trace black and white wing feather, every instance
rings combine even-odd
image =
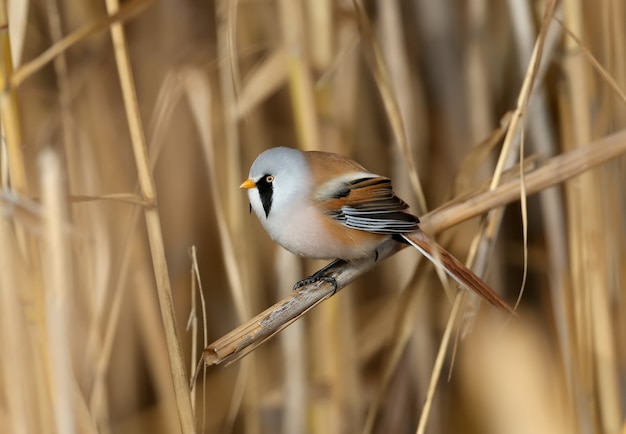
[[[400,234],[410,232],[418,228],[419,219],[406,211],[409,206],[394,194],[390,179],[383,177],[373,176],[375,177],[363,177],[339,183],[331,189],[326,188],[326,194],[319,198],[324,204],[325,211],[335,219],[347,227],[378,234]]]

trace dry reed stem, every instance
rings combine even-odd
[[[219,235],[221,239],[230,291],[235,303],[239,320],[249,317],[254,300],[254,294],[245,291],[245,275],[240,272],[247,267],[246,256],[241,254],[243,240],[231,235],[244,233],[241,211],[242,199],[237,195],[227,195],[220,200],[221,195],[216,194],[217,181],[215,153],[216,149],[213,142],[213,126],[211,120],[213,102],[209,84],[199,71],[193,71],[186,83],[188,96],[200,135],[203,151],[209,174],[213,177],[212,188],[212,196],[215,206]],[[231,60],[218,63],[219,82],[224,119],[225,158],[221,165],[226,169],[227,185],[238,185],[241,181],[241,143],[236,115],[237,101],[237,92],[240,86],[240,77],[235,33],[238,3],[225,0],[220,0],[215,3],[217,19],[217,42],[218,58]],[[244,414],[244,433],[254,434],[259,432],[260,422],[258,408],[259,387],[255,360],[251,359],[242,364],[226,416],[225,429],[232,428],[243,402]],[[192,80],[198,88],[193,90]]]
[[[27,300],[29,304],[24,313],[37,326],[32,341],[34,349],[32,356],[45,362],[44,368],[34,367],[44,372],[36,372],[39,376],[36,387],[31,388],[36,392],[30,397],[37,403],[40,429],[54,425],[52,410],[49,371],[45,371],[49,361],[48,351],[51,345],[47,340],[47,332],[45,322],[45,311],[42,282],[40,257],[34,237],[27,233],[28,226],[24,224],[29,220],[13,219],[12,235],[16,238],[18,248],[11,252],[23,260],[25,267],[30,267],[30,271],[23,278],[28,281],[14,288],[19,295],[22,303]],[[12,195],[27,197],[31,194],[25,161],[22,132],[22,125],[16,89],[11,87],[10,83],[15,73],[13,63],[6,0],[0,0],[0,89],[0,114],[3,137],[3,149],[7,150],[0,159],[7,158],[2,163],[3,168],[8,168],[8,184],[2,185]]]
[[[414,314],[418,310],[420,303],[424,301],[424,297],[426,288],[426,280],[418,281],[419,272],[423,270],[423,265],[427,263],[423,261],[416,268],[411,280],[403,291],[397,303],[398,311],[393,325],[386,328],[392,327],[393,346],[391,350],[387,351],[386,358],[375,397],[371,402],[367,411],[363,430],[361,434],[369,434],[373,432],[377,416],[384,399],[384,395],[389,386],[393,376],[397,369],[411,337],[414,332],[415,324],[419,316]],[[368,332],[368,337],[372,335]],[[387,312],[384,308],[382,311]]]
[[[467,69],[464,75],[467,91],[467,111],[469,118],[469,132],[468,143],[478,143],[489,133],[492,127],[492,121],[495,117],[495,108],[490,100],[493,93],[489,87],[488,72],[488,54],[483,50],[487,37],[482,30],[488,22],[488,14],[489,8],[486,1],[477,1],[468,3],[468,30],[469,40],[467,44]]]
[[[116,13],[112,14],[105,18],[88,24],[67,35],[62,39],[51,46],[38,56],[31,60],[23,64],[10,75],[9,83],[11,88],[17,88],[28,78],[40,70],[55,59],[59,55],[67,50],[74,45],[82,41],[89,36],[97,34],[106,31],[115,23],[122,23],[139,15],[153,0],[133,0],[132,2],[126,3]]]
[[[375,42],[371,42],[372,53],[366,53],[374,71],[377,88],[384,101],[388,92],[387,88],[396,90],[395,101],[390,101],[391,105],[397,102],[401,122],[406,131],[398,143],[405,160],[409,162],[409,176],[414,192],[419,181],[419,176],[411,157],[411,151],[414,144],[412,138],[415,134],[417,127],[414,119],[420,119],[423,114],[412,113],[412,105],[408,90],[412,88],[407,80],[407,62],[403,61],[405,52],[398,47],[403,46],[402,32],[395,30],[403,21],[398,16],[400,10],[392,11],[392,6],[385,2],[381,2],[381,24],[383,31],[383,47],[384,53],[380,52]],[[379,406],[385,403],[383,396],[387,394],[387,390],[389,383],[395,374],[401,369],[400,365],[409,336],[406,332],[414,325],[415,317],[409,313],[417,310],[417,292],[410,300],[409,309],[404,310],[396,322],[396,331],[400,330],[405,332],[396,333],[393,348],[386,360],[377,392],[377,399],[373,400],[368,412],[365,427],[363,432],[367,433],[373,431]],[[364,14],[358,17],[362,33],[371,39],[369,25]],[[436,267],[436,271],[446,291],[448,291],[447,278],[440,268]],[[385,79],[387,72],[382,59],[385,53],[390,70],[392,81]],[[417,191],[418,200],[422,208],[422,212],[426,211],[426,204],[420,195],[421,191]],[[394,131],[394,117],[396,113],[388,111],[387,115]],[[412,282],[419,271],[416,267]],[[395,38],[392,43],[387,40],[391,37]],[[421,184],[417,187],[421,190]],[[393,31],[397,33],[394,37]]]
[[[572,371],[572,352],[570,330],[567,324],[567,293],[569,284],[567,275],[564,271],[568,268],[567,233],[564,225],[565,215],[563,193],[562,189],[553,188],[544,190],[540,195],[542,220],[545,226],[546,246],[550,267],[553,271],[548,274],[551,302],[557,336],[567,381],[571,388],[573,382]],[[548,90],[545,86],[539,86],[534,92],[528,108],[528,133],[533,151],[543,155],[552,156],[558,152],[558,144],[554,125],[550,122],[551,118]],[[535,38],[534,21],[532,6],[528,3],[509,0],[511,18],[517,43],[520,64],[525,64],[531,56],[532,42]],[[562,4],[558,4],[553,18],[554,22],[549,28],[544,49],[546,54],[543,59],[551,59],[560,44],[562,32],[557,22],[562,14]],[[542,61],[538,77],[544,77],[548,62]]]
[[[195,271],[197,268],[197,259],[195,251],[195,246],[192,246],[192,249],[190,253],[192,263],[191,268],[191,275],[190,298],[191,302],[188,320],[186,326],[186,330],[191,336],[191,346],[190,357],[191,360],[190,373],[195,369],[194,362],[197,356],[198,328],[197,313],[197,281]],[[191,404],[193,413],[196,414],[196,389],[191,389]]]
[[[465,295],[465,291],[459,291],[456,295],[449,314],[450,319],[446,324],[445,330],[441,340],[441,344],[439,347],[433,368],[433,372],[427,390],[427,396],[423,405],[418,425],[416,429],[416,434],[422,434],[425,432],[432,406],[437,386],[446,356],[454,325],[463,305]]]
[[[280,0],[278,4],[281,35],[281,39],[286,51],[286,68],[288,72],[289,91],[294,120],[297,147],[306,151],[323,149],[327,145],[323,143],[318,119],[320,110],[316,103],[316,97],[323,98],[324,91],[315,93],[313,74],[309,52],[311,44],[317,44],[314,38],[307,42],[306,36],[304,0]],[[311,375],[314,381],[329,385],[329,393],[322,399],[311,401],[311,433],[337,432],[338,426],[338,415],[334,409],[338,408],[336,400],[338,388],[342,386],[341,382],[333,381],[333,377],[338,377],[337,372],[338,365],[334,363],[335,351],[318,351],[320,341],[334,349],[334,331],[331,325],[338,318],[338,305],[329,303],[319,312],[320,316],[316,322],[317,331],[314,335],[318,338],[311,341]]]
[[[251,294],[245,291],[243,270],[246,266],[244,257],[241,253],[241,237],[233,237],[231,232],[241,234],[242,221],[238,212],[236,219],[227,213],[228,208],[221,194],[218,170],[217,148],[213,140],[212,113],[213,98],[209,82],[201,71],[189,68],[184,75],[184,86],[194,120],[199,134],[208,175],[211,197],[213,201],[218,230],[221,240],[222,256],[225,264],[229,290],[235,302],[237,313],[241,320],[248,317],[252,300]],[[246,410],[246,432],[253,433],[258,431],[260,424],[257,413],[254,409],[258,407],[258,385],[256,373],[256,361],[251,358],[241,365],[237,382],[226,419],[225,426],[232,427],[243,402]],[[226,102],[228,122],[233,124],[227,127],[229,140],[239,141],[236,126],[236,118],[234,114],[235,100]],[[236,153],[229,148],[227,159],[234,163],[229,165],[230,177],[237,176],[239,172],[232,159],[236,157]],[[230,87],[232,77],[224,74],[222,85]],[[231,198],[232,209],[238,209],[241,201]],[[234,99],[234,94],[227,96]],[[225,71],[220,70],[223,75]]]
[[[25,0],[23,1],[12,1],[6,4],[8,17],[7,22],[11,24],[8,30],[10,35],[10,43],[13,62],[13,66],[16,67],[20,65],[23,48],[24,47],[26,30],[28,26],[28,22],[29,0]]]
[[[283,417],[283,431],[291,433],[303,432],[306,426],[306,415],[309,401],[307,382],[308,375],[307,364],[308,347],[306,326],[304,322],[296,322],[282,333],[280,342],[282,353],[282,357],[285,362],[284,377],[286,385],[285,396],[285,409]],[[294,281],[300,279],[302,268],[300,258],[281,248],[277,253],[276,269],[278,278],[277,285],[282,296],[290,292]]]
[[[609,286],[610,264],[607,248],[598,244],[599,230],[605,223],[603,201],[597,192],[602,190],[604,183],[597,171],[584,174],[576,186],[568,185],[568,197],[572,213],[580,213],[571,220],[570,235],[581,248],[571,251],[573,268],[573,292],[577,330],[576,341],[582,387],[578,392],[581,413],[597,429],[604,432],[618,432],[620,421],[620,396],[617,385],[619,381],[615,352],[613,350],[614,334],[609,320],[611,316]],[[564,73],[566,80],[563,116],[572,119],[572,133],[567,143],[568,147],[577,148],[594,136],[594,122],[586,108],[594,98],[594,91],[588,84],[592,69],[581,54],[570,56],[564,64]],[[579,1],[565,1],[564,21],[573,34],[585,35],[583,3]],[[565,38],[565,48],[572,50],[578,46],[579,41]],[[598,402],[590,403],[585,396],[591,392]],[[579,217],[584,211],[584,218]]]
[[[6,142],[10,173],[11,187],[17,192],[25,195],[29,194],[28,182],[22,149],[22,139],[17,96],[14,88],[10,88],[9,84],[14,76],[11,48],[8,27],[7,6],[4,0],[0,2],[0,88],[2,92],[0,96],[0,113]]]
[[[239,121],[244,118],[246,114],[255,109],[270,96],[272,95],[287,82],[288,76],[285,66],[288,60],[286,51],[284,47],[279,47],[272,51],[256,69],[245,83],[238,95],[236,109],[236,117]]]
[[[67,233],[67,203],[64,194],[61,165],[57,156],[49,149],[42,153],[40,160],[42,201],[45,218],[44,227],[46,277],[46,317],[50,358],[49,367],[56,432],[70,434],[76,432],[76,426],[74,406],[74,381],[73,366],[70,356],[71,352],[68,322],[70,318],[70,299],[72,291],[72,272]]]
[[[73,195],[69,197],[71,202],[86,202],[107,200],[130,204],[134,205],[138,205],[144,207],[150,206],[150,204],[146,199],[141,197],[139,194],[131,193],[113,193],[111,194],[104,194],[96,196],[78,195]]]
[[[127,295],[123,287],[127,281],[129,268],[136,264],[132,257],[134,244],[132,235],[137,232],[141,214],[141,208],[149,205],[138,193],[120,193],[118,194],[105,194],[97,196],[70,196],[70,200],[78,202],[83,201],[110,200],[142,206],[133,208],[123,230],[125,243],[119,256],[116,278],[112,286],[111,305],[108,317],[105,322],[103,336],[100,346],[100,352],[96,361],[94,371],[94,384],[88,399],[90,409],[95,420],[101,425],[106,425],[108,419],[103,414],[106,408],[106,375],[108,371],[119,323],[122,303]],[[170,118],[177,101],[183,94],[181,86],[176,74],[168,74],[160,90],[150,124],[150,161],[152,171],[162,148],[162,142],[158,140],[161,130],[170,125]],[[88,348],[99,339],[98,331],[94,328],[91,335],[88,339]],[[152,354],[167,354],[167,350],[160,352],[152,345]],[[140,191],[137,185],[134,191]]]
[[[352,386],[357,379],[358,368],[350,357],[350,343],[346,338],[352,335],[350,316],[351,299],[340,297],[315,311],[310,322],[311,330],[306,334],[305,323],[300,322],[284,334],[281,341],[286,348],[303,348],[303,355],[309,355],[303,367],[298,367],[285,358],[287,374],[301,382],[291,389],[294,399],[300,398],[301,404],[308,404],[310,411],[310,432],[324,434],[330,432],[355,432],[359,424],[353,416],[359,412],[358,404],[359,400]],[[312,2],[304,1],[305,21],[305,32],[308,58],[312,74],[324,73],[331,65],[335,48],[337,10],[334,2],[326,0]],[[346,153],[341,129],[342,121],[335,101],[344,97],[349,89],[340,88],[340,81],[315,83],[314,92],[321,139],[318,150]],[[302,394],[307,392],[307,383],[324,385],[327,391],[324,395],[304,401]],[[289,274],[284,266],[279,272],[288,292],[294,280],[291,276],[299,272],[297,267]],[[285,411],[300,411],[299,431],[291,431],[287,428],[285,432],[303,432],[307,425],[301,410],[294,401]],[[295,424],[294,417],[286,415],[286,421]],[[285,396],[289,401],[292,396]],[[300,259],[292,258],[294,262]]]
[[[198,320],[197,315],[198,307],[197,296],[200,277],[198,270],[196,247],[191,245],[190,254],[189,254],[191,262],[190,279],[191,283],[190,288],[190,299],[191,301],[189,315],[186,327],[186,331],[191,333],[191,360],[190,373],[195,368],[194,361],[197,354],[198,326]],[[195,391],[192,390],[192,407],[195,414]]]
[[[253,295],[245,291],[245,280],[241,270],[246,268],[246,258],[241,253],[241,242],[231,234],[243,234],[243,224],[239,212],[241,208],[241,199],[234,195],[221,196],[219,189],[216,159],[213,138],[212,111],[213,99],[209,83],[199,70],[190,70],[185,78],[185,88],[195,122],[198,129],[207,170],[211,178],[210,183],[212,196],[228,281],[228,288],[235,303],[237,316],[240,321],[249,316],[254,302]],[[218,63],[220,95],[224,109],[224,133],[225,157],[222,164],[226,169],[227,185],[238,185],[241,181],[240,170],[241,146],[236,113],[238,92],[240,87],[240,77],[236,39],[237,13],[238,2],[220,0],[215,3],[217,19],[217,58],[230,60]],[[260,425],[259,416],[257,411],[259,390],[255,373],[256,361],[252,359],[241,365],[228,410],[225,416],[225,429],[230,431],[245,399],[244,431],[249,434],[257,433]]]
[[[526,194],[531,195],[550,187],[561,183],[588,170],[622,155],[626,150],[626,131],[621,131],[611,135],[597,140],[575,150],[563,153],[549,159],[533,170],[525,173]],[[519,196],[520,192],[519,179],[515,178],[506,181],[491,191],[480,191],[458,197],[449,204],[445,204],[421,218],[421,226],[426,233],[435,233],[481,214],[496,207],[515,201]]]
[[[17,264],[18,257],[12,253],[17,250],[8,224],[1,220],[0,229],[0,265],[3,269],[0,273],[0,330],[5,354],[10,354],[10,357],[6,357],[0,365],[0,380],[3,386],[12,393],[5,393],[5,400],[7,411],[12,417],[7,418],[5,428],[11,432],[18,434],[25,434],[42,431],[42,417],[34,412],[40,409],[34,404],[29,394],[38,389],[34,375],[28,376],[22,375],[22,369],[32,369],[31,359],[24,344],[31,339],[25,332],[27,327],[18,293],[15,289],[21,286],[19,282],[19,268]],[[0,200],[0,216],[4,216],[7,208],[4,203]]]
[[[535,42],[533,50],[517,100],[517,106],[512,114],[508,128],[489,188],[491,191],[497,187],[506,168],[512,166],[515,160],[523,161],[524,151],[524,125],[518,131],[518,123],[524,120],[524,115],[527,111],[532,89],[539,70],[543,52],[543,48],[549,27],[556,5],[556,1],[550,1],[545,9],[541,28]],[[486,268],[486,256],[496,237],[500,227],[504,209],[491,210],[487,218],[487,223],[474,239],[469,255],[468,264],[473,264],[475,259],[478,258],[480,270]],[[520,291],[515,307],[519,305],[525,287],[527,271],[526,267],[527,261],[527,232],[526,183],[523,170],[523,164],[519,163],[520,195],[523,239],[524,269]],[[518,145],[518,157],[514,153],[514,145]],[[449,321],[455,321],[454,317],[450,316]],[[518,134],[520,135],[519,141],[515,140]],[[443,339],[442,346],[447,345]],[[472,327],[470,322],[466,327]],[[478,254],[480,248],[482,255]]]
[[[239,0],[231,0],[227,2],[219,2],[218,7],[222,8],[226,7],[228,11],[220,10],[217,12],[222,18],[226,17],[225,24],[226,22],[226,39],[228,56],[232,77],[232,81],[235,100],[239,99],[239,94],[241,87],[241,76],[239,67],[237,45],[237,12],[239,4]],[[223,38],[225,36],[223,32],[219,35]]]
[[[67,51],[62,51],[54,59],[53,64],[58,91],[58,103],[60,111],[59,140],[64,151],[64,160],[68,166],[64,168],[70,175],[67,182],[69,190],[73,189],[77,185],[89,185],[89,176],[84,164],[86,152],[78,144],[78,135],[74,127],[77,123],[73,110],[72,85],[67,56]],[[97,431],[95,419],[103,422],[110,419],[105,404],[105,389],[103,385],[106,374],[106,369],[98,370],[94,369],[94,386],[91,396],[83,396],[77,383],[74,391],[80,399],[77,413],[78,431]],[[83,295],[89,300],[89,306],[93,308],[94,320],[89,323],[89,339],[86,348],[86,359],[90,365],[100,367],[101,356],[97,353],[101,346],[98,340],[102,331],[102,315],[104,308],[103,300],[106,298],[101,291],[84,291]],[[60,9],[57,0],[46,0],[46,8],[51,42],[55,44],[63,39],[63,26]],[[90,233],[95,233],[98,225],[102,223],[101,217],[93,206],[85,210],[87,216],[81,216],[80,211],[72,216],[71,221],[76,226],[83,226],[84,219],[90,222],[85,225]],[[78,278],[75,284],[76,288],[98,288],[99,284],[89,279],[97,273],[86,272],[87,279]],[[88,258],[89,254],[98,254],[92,250],[87,250],[83,258],[85,264],[92,264],[97,263],[99,258]],[[93,401],[94,395],[98,397],[100,401]],[[94,407],[94,402],[101,404]],[[74,296],[81,293],[80,289]],[[108,354],[105,349],[102,353]]]
[[[376,42],[373,33],[369,20],[361,4],[358,0],[353,0],[353,4],[355,9],[360,32],[365,44],[363,44],[365,56],[369,63],[372,74],[376,82],[395,140],[405,158],[408,168],[408,172],[412,187],[418,201],[419,213],[423,213],[427,211],[427,205],[424,193],[408,140],[403,118],[392,88],[390,84],[389,77],[384,59]]]
[[[207,307],[202,283],[197,259],[197,255],[195,246],[192,246],[191,252],[192,268],[191,270],[192,288],[194,292],[197,288],[198,296],[194,295],[192,300],[199,296],[200,300],[200,304],[202,321],[203,341],[203,349],[208,345],[207,337],[208,333],[207,314]],[[190,372],[193,372],[195,368],[194,364],[196,359],[195,354],[197,354],[197,332],[194,332],[192,338],[193,352],[192,350]],[[190,320],[197,323],[197,312],[196,304],[192,302],[192,307],[193,309],[190,316]],[[206,411],[203,411],[201,429],[206,430],[207,421],[206,418]],[[192,405],[194,405],[194,413],[197,414],[195,410],[195,389],[192,389]],[[203,389],[202,403],[205,404],[206,400],[206,383]]]
[[[119,322],[119,318],[123,301],[128,294],[122,289],[127,278],[129,270],[133,262],[131,258],[133,242],[130,242],[139,222],[141,210],[138,206],[132,210],[125,232],[127,241],[124,245],[119,258],[119,268],[117,268],[116,278],[112,286],[111,307],[109,315],[103,326],[103,337],[99,343],[100,349],[93,371],[94,383],[88,398],[89,407],[94,418],[99,425],[106,425],[106,419],[103,414],[107,411],[106,396],[106,380]],[[89,347],[99,340],[98,331],[94,328],[87,341]]]
[[[545,40],[556,5],[556,1],[552,0],[546,5],[540,30],[535,42],[533,50],[518,97],[516,109],[513,111],[489,188],[491,191],[497,187],[505,170],[511,166],[515,160],[523,161],[524,151],[524,130],[523,125],[518,131],[518,124],[524,120],[524,115],[528,109],[528,105],[541,62]],[[496,209],[490,211],[487,217],[486,224],[483,228],[474,238],[467,262],[473,265],[475,260],[479,263],[474,267],[483,270],[478,274],[483,274],[486,267],[487,254],[491,249],[499,231],[503,214],[503,209]],[[519,164],[520,195],[523,239],[524,269],[520,291],[516,305],[516,309],[521,300],[526,282],[527,246],[527,232],[526,183],[523,170],[523,164]],[[518,156],[514,151],[514,146],[518,146]],[[448,322],[455,321],[454,317],[450,316]],[[471,321],[464,327],[468,328],[472,326]],[[441,346],[448,346],[444,339]],[[519,133],[520,139],[516,140]]]
[[[153,275],[149,267],[144,267],[139,269],[137,273],[133,275],[132,283],[135,288],[129,295],[134,306],[138,332],[145,348],[149,350],[150,363],[148,366],[151,376],[154,380],[155,393],[161,397],[159,405],[162,414],[159,418],[163,433],[184,433],[180,426],[181,425],[176,392],[171,378],[172,374],[172,368],[168,354],[167,342],[163,337],[163,322],[160,310],[155,308]]]
[[[376,263],[375,257],[371,257],[350,263],[341,263],[334,266],[326,275],[336,280],[336,291],[332,283],[321,281],[303,286],[292,294],[208,346],[203,353],[200,364],[211,365],[234,362],[244,356],[320,303],[342,289],[357,277],[373,267]],[[378,261],[383,260],[397,251],[400,247],[394,241],[383,245],[378,252]]]
[[[226,170],[227,185],[238,185],[241,181],[240,170],[241,146],[236,115],[237,100],[236,89],[239,85],[238,67],[231,67],[238,59],[235,49],[232,30],[236,24],[230,22],[237,17],[232,8],[237,7],[229,0],[220,0],[215,3],[217,18],[217,42],[218,58],[224,60],[218,63],[218,67],[221,103],[224,108],[224,123],[225,155],[224,166]],[[239,213],[242,202],[238,195],[227,195],[222,206],[226,208],[226,215],[229,216],[228,226],[232,233],[240,233],[242,226],[242,220]],[[203,121],[207,123],[210,118],[206,117]]]
[[[111,33],[127,119],[131,137],[131,141],[142,195],[152,206],[144,208],[144,213],[147,229],[161,314],[169,357],[180,426],[183,433],[191,433],[195,432],[189,389],[184,366],[184,359],[177,327],[172,292],[164,249],[160,218],[156,203],[156,192],[152,175],[142,123],[137,100],[134,81],[123,26],[119,23],[112,23],[111,28]],[[119,12],[119,5],[117,0],[107,0],[106,4],[109,16]]]
[[[242,320],[249,316],[250,307],[249,298],[243,283],[242,261],[238,260],[237,248],[228,226],[228,220],[219,186],[218,165],[215,154],[216,149],[213,140],[212,125],[209,121],[212,116],[212,95],[210,86],[204,75],[199,70],[191,69],[186,72],[184,81],[186,93],[200,138],[207,171],[209,175],[209,185],[214,207],[218,231],[221,241],[222,254],[229,284],[229,290],[234,301],[238,317]],[[254,368],[254,362],[250,361],[243,364],[239,373],[241,384],[246,384],[248,388],[257,386],[250,380],[251,372]],[[246,388],[239,388],[232,401],[230,414],[237,415],[236,409],[240,407]],[[248,396],[253,396],[252,391],[248,391]],[[233,422],[229,419],[228,426]],[[192,388],[196,382],[191,382]]]
[[[600,277],[598,272],[587,268],[593,265],[600,265],[585,261],[587,249],[594,244],[586,244],[586,235],[591,233],[593,226],[599,223],[597,211],[593,206],[598,204],[590,197],[593,175],[580,180],[576,186],[566,184],[569,224],[568,228],[571,247],[570,253],[572,284],[572,299],[573,333],[575,353],[575,365],[577,380],[574,395],[580,425],[600,427],[598,407],[587,399],[587,395],[598,396],[597,384],[594,380],[593,354],[590,350],[593,346],[593,331],[591,308],[591,289],[588,285],[601,283],[593,280]],[[585,106],[591,95],[587,84],[589,77],[588,66],[580,55],[570,55],[565,61],[563,67],[567,79],[560,95],[560,107],[565,120],[562,124],[562,129],[567,126],[569,130],[563,141],[565,149],[574,149],[591,137],[592,123]],[[570,29],[579,34],[583,34],[583,13],[581,4],[578,0],[564,2],[564,19]],[[567,50],[577,50],[575,41],[566,37],[563,44]],[[588,225],[587,219],[593,220]],[[602,254],[596,250],[594,254]],[[584,209],[584,219],[582,213]]]
[[[301,0],[280,0],[278,4],[280,11],[280,22],[284,46],[286,50],[290,92],[294,114],[298,145],[302,149],[306,151],[320,149],[320,143],[319,130],[316,113],[313,81],[311,75],[307,50],[304,38],[304,22]]]
[[[515,137],[518,133],[518,124],[522,119],[524,114],[527,109],[533,86],[541,60],[543,48],[549,25],[554,13],[554,9],[556,5],[556,1],[552,0],[547,5],[544,13],[543,22],[539,33],[537,37],[531,57],[517,101],[517,106],[512,115],[509,126],[495,170],[489,189],[493,189],[499,184],[500,178],[508,162],[506,161],[516,157],[514,152],[511,151]],[[523,151],[523,146],[519,148]]]
[[[309,362],[310,366],[309,371],[313,384],[324,385],[326,392],[316,399],[311,400],[309,405],[311,416],[312,434],[324,434],[330,432],[339,432],[343,424],[347,425],[349,421],[341,422],[341,401],[339,397],[343,394],[345,371],[348,367],[340,364],[339,360],[342,354],[339,341],[339,325],[342,321],[339,298],[336,298],[322,305],[311,313],[311,325],[310,336],[307,343],[310,350]]]
[[[332,0],[320,0],[312,2],[310,1],[304,2],[307,20],[305,29],[308,30],[307,39],[309,42],[309,49],[311,64],[314,70],[321,71],[325,70],[332,61],[334,46],[335,30],[333,26],[334,5]]]
[[[15,73],[13,69],[11,46],[8,28],[6,3],[4,0],[0,0],[0,90],[0,117],[2,125],[3,137],[7,152],[8,170],[11,190],[27,197],[31,194],[24,158],[23,149],[22,127],[16,90],[9,85]],[[18,222],[15,229],[15,233],[22,254],[31,265],[37,270],[38,257],[33,239],[26,235],[24,229]],[[36,316],[42,328],[43,314],[43,307],[41,306],[40,273],[36,270],[32,275],[32,283],[29,291],[21,287],[22,296],[35,299],[33,303]],[[45,339],[45,333],[41,333],[41,340]]]
[[[333,295],[333,286],[326,282],[318,282],[304,286],[292,295],[284,299],[222,337],[205,348],[200,364],[212,365],[233,362],[244,356],[280,331],[321,302]],[[579,149],[551,158],[542,166],[526,174],[526,194],[530,195],[552,186],[557,185],[596,166],[626,153],[626,130],[612,136],[599,140]],[[444,230],[470,218],[519,199],[520,189],[519,179],[512,179],[491,190],[467,197],[463,202],[437,209],[421,217],[421,226],[426,233],[434,233]],[[347,264],[338,264],[329,275],[337,280],[337,292],[375,265],[374,259],[367,259]],[[380,250],[379,255],[379,262],[393,254],[398,250]]]
[[[566,26],[563,21],[556,17],[553,19],[560,24],[569,37],[575,41],[578,47],[582,50],[591,66],[599,73],[602,78],[618,96],[622,102],[626,104],[626,95],[612,75],[603,67],[597,59],[581,40],[577,37],[575,33]]]

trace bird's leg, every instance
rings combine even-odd
[[[310,276],[296,283],[293,288],[294,291],[305,285],[313,283],[320,281],[325,281],[332,284],[334,288],[333,295],[337,290],[337,284],[336,280],[332,277],[326,276],[324,274],[336,265],[344,261],[340,259],[336,259],[321,269]]]

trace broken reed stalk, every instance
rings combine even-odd
[[[326,275],[335,279],[337,284],[336,291],[332,283],[325,281],[320,281],[305,285],[290,295],[207,347],[203,353],[200,366],[203,361],[206,365],[210,365],[236,361],[243,356],[296,320],[305,313],[346,286],[359,276],[373,267],[379,260],[383,260],[399,251],[403,246],[394,241],[390,241],[383,244],[378,251],[378,258],[371,257],[349,263],[341,262],[330,268]]]
[[[206,347],[192,380],[193,385],[202,365],[214,365],[234,362],[247,354],[292,323],[318,304],[330,297],[375,265],[374,257],[349,263],[341,263],[331,268],[327,276],[333,277],[337,283],[336,292],[330,283],[322,281],[306,285],[300,289]],[[525,192],[529,195],[555,185],[626,153],[626,129],[617,133],[598,140],[576,150],[561,154],[548,160],[525,175]],[[519,178],[513,178],[491,191],[481,192],[468,197],[462,202],[444,206],[421,217],[421,226],[426,233],[436,233],[483,213],[495,207],[501,206],[519,199],[521,185]],[[395,243],[386,243],[379,252],[379,260],[383,260],[394,254],[403,247]]]

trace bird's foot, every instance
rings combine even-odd
[[[322,281],[328,282],[333,285],[333,295],[337,292],[338,287],[336,279],[332,277],[327,276],[317,275],[319,273],[315,273],[315,274],[304,279],[296,283],[293,288],[293,292],[297,290],[303,286],[317,282]]]
[[[338,263],[342,260],[335,260],[320,270],[308,277],[296,283],[293,287],[293,291],[297,290],[303,286],[320,281],[324,281],[329,283],[333,285],[333,295],[337,292],[338,286],[336,279],[332,277],[326,276],[324,275],[330,268],[334,267]]]

